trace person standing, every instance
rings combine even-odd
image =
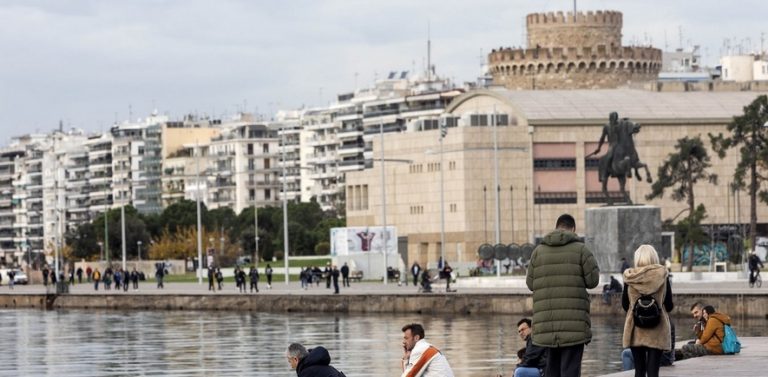
[[[403,336],[403,343],[404,355],[402,361],[403,372],[402,377],[413,377],[417,376],[428,377],[453,377],[454,375],[450,366],[445,356],[435,347],[425,340],[425,333],[423,325],[414,323],[406,325],[402,328]]]
[[[163,280],[165,275],[165,267],[163,262],[158,262],[156,265],[156,274],[155,274],[157,282],[157,287],[158,289],[162,289],[164,288],[164,284]]]
[[[622,306],[626,313],[622,344],[624,348],[630,348],[633,357],[635,377],[655,377],[659,375],[663,351],[670,350],[671,340],[671,331],[668,313],[673,307],[671,287],[668,281],[668,272],[665,266],[661,265],[656,251],[651,245],[641,245],[634,253],[634,267],[626,269],[623,275],[625,283],[622,296]],[[633,305],[637,305],[638,299],[644,296],[651,296],[660,311],[660,322],[653,327],[642,327],[636,323],[633,313]],[[662,302],[664,310],[661,310]]]
[[[218,285],[218,289],[221,291],[223,287],[223,280],[224,280],[222,272],[221,271],[217,266],[215,275]]]
[[[69,283],[70,285],[74,285],[75,283],[75,277],[74,268],[71,268],[69,271]]]
[[[545,376],[558,377],[580,376],[583,347],[591,341],[590,301],[587,289],[595,288],[599,282],[599,268],[592,253],[574,232],[576,227],[575,219],[567,214],[563,214],[556,220],[556,229],[545,236],[533,252],[526,275],[526,285],[533,293],[533,329],[532,336],[534,345],[547,348],[548,352]]]
[[[416,286],[418,285],[418,280],[421,270],[421,268],[418,262],[414,262],[410,269],[411,273],[413,277],[413,285]]]
[[[133,288],[134,290],[138,290],[139,276],[139,274],[135,266],[132,271],[130,277],[133,284]]]
[[[270,289],[272,288],[272,284],[273,270],[270,264],[267,264],[267,265],[265,269],[265,274],[267,278],[268,289]]]
[[[323,276],[325,277],[326,281],[326,289],[330,289],[331,287],[332,273],[332,269],[329,261],[326,266],[324,272]]]
[[[47,266],[44,266],[42,270],[43,282],[44,286],[46,286],[47,287],[49,279],[50,271]]]
[[[9,279],[9,283],[8,284],[10,289],[12,290],[14,289],[15,281],[15,271],[13,270],[8,270],[7,275]]]
[[[340,272],[337,266],[335,265],[334,265],[331,272],[334,289],[334,294],[339,294],[339,285],[338,283]]]
[[[89,266],[86,267],[86,272],[87,282],[89,282],[89,284],[92,280],[93,269]]]
[[[214,292],[216,291],[216,287],[214,282],[215,280],[215,270],[212,266],[208,266],[208,273],[209,291],[213,291]]]
[[[350,285],[349,275],[350,271],[348,266],[346,262],[345,262],[343,266],[341,268],[342,282],[342,286],[347,287],[351,286]]]
[[[250,291],[252,294],[254,290],[254,288],[257,293],[259,292],[258,287],[259,274],[257,269],[256,267],[252,267],[249,272],[250,282]]]
[[[99,287],[99,283],[101,279],[101,273],[97,267],[92,273],[91,277],[94,284],[95,291],[98,291]]]
[[[239,280],[240,284],[240,288],[239,292],[241,293],[245,293],[247,292],[246,283],[246,274],[243,269],[239,269],[237,273],[237,279]]]
[[[78,267],[76,271],[77,278],[78,280],[78,284],[81,284],[82,282],[83,271],[82,267]]]
[[[518,357],[520,361],[516,366],[513,377],[539,377],[544,375],[544,369],[546,365],[546,348],[536,346],[532,343],[531,330],[531,320],[528,318],[523,318],[518,323],[517,331],[521,339],[526,343],[526,347],[520,350]]]
[[[761,268],[765,268],[763,264],[759,257],[753,250],[748,258],[748,266],[750,274],[749,279],[750,284],[755,284],[757,274],[759,274]]]

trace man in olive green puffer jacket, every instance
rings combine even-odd
[[[526,284],[533,293],[533,345],[545,347],[549,350],[545,375],[558,377],[579,376],[584,345],[591,342],[590,301],[587,289],[595,288],[599,282],[599,269],[592,253],[579,239],[575,232],[575,221],[572,216],[565,214],[558,218],[555,230],[545,236],[541,243],[533,252],[527,272]]]

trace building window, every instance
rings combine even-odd
[[[476,115],[472,114],[474,115],[470,115],[470,126],[474,127],[483,126],[487,126],[488,124],[488,117],[485,115]]]
[[[264,145],[263,143],[262,149],[263,153],[269,153],[269,144],[265,143]]]
[[[362,209],[367,210],[368,208],[368,185],[362,185]]]
[[[598,170],[599,168],[599,163],[600,159],[598,158],[587,158],[589,159],[585,159],[585,170]]]
[[[264,169],[270,169],[270,160],[268,159],[264,159]]]
[[[249,144],[251,143],[247,144],[247,155],[253,155],[254,151],[253,144]]]
[[[605,196],[602,192],[599,191],[595,192],[586,192],[586,196],[585,200],[587,204],[608,203]],[[608,191],[607,193],[610,198],[615,202],[620,202],[624,200],[624,197],[620,191]]]
[[[453,203],[451,205],[450,203],[449,209],[450,207],[450,212],[454,213],[457,212],[457,204]]]
[[[271,200],[271,190],[269,189],[265,189],[264,192],[265,200]]]
[[[576,170],[576,159],[534,159],[534,170]]]
[[[251,201],[255,201],[255,191],[254,189],[250,189],[249,192],[249,200]]]

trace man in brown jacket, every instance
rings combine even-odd
[[[703,308],[704,313],[703,316],[706,321],[706,325],[701,335],[695,344],[687,344],[682,347],[682,352],[685,359],[709,355],[719,355],[723,354],[722,347],[722,340],[725,335],[724,325],[731,325],[731,320],[729,316],[715,311],[714,307],[708,305]]]

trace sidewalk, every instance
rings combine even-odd
[[[88,283],[76,284],[70,287],[70,294],[152,294],[179,295],[190,294],[197,295],[220,294],[239,294],[236,289],[234,283],[225,283],[223,291],[208,292],[208,283],[205,279],[202,284],[194,283],[165,283],[165,289],[157,289],[154,280],[140,282],[138,291],[131,289],[127,292],[114,290],[104,291],[101,284],[99,291],[95,291],[93,285]],[[673,293],[678,294],[768,294],[768,287],[758,288],[749,288],[745,279],[744,281],[703,281],[673,282]],[[385,286],[382,282],[353,282],[350,288],[340,287],[340,295],[406,295],[418,293],[417,287],[412,285],[402,286],[392,282]],[[258,294],[267,295],[325,295],[333,293],[333,286],[326,290],[324,281],[318,286],[314,285],[306,290],[301,289],[299,282],[292,282],[287,286],[284,281],[277,282],[273,281],[272,290],[267,289],[265,281],[260,281]],[[452,292],[447,294],[508,294],[512,293],[525,294],[530,292],[525,286],[524,278],[519,278],[519,285],[514,287],[463,287],[461,279],[455,284],[451,285]],[[15,285],[13,291],[4,283],[0,288],[0,294],[43,294],[47,291],[43,285]],[[433,289],[436,294],[445,294],[445,285],[439,284],[433,284]],[[601,285],[589,292],[596,294],[603,292]]]
[[[709,356],[679,361],[675,362],[673,366],[660,368],[660,376],[696,377],[717,375],[728,376],[747,376],[751,377],[764,376],[768,368],[768,360],[765,356],[768,352],[768,338],[760,337],[740,337],[742,348],[740,354],[735,355]],[[623,377],[634,376],[634,370],[606,375],[603,377]]]

